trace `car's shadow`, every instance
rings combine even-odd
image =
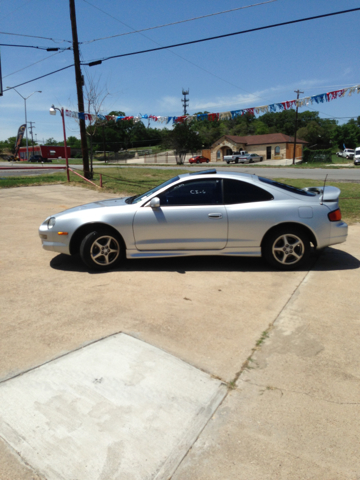
[[[116,267],[110,271],[147,272],[176,272],[180,274],[185,274],[192,271],[211,272],[277,272],[278,270],[267,264],[262,258],[252,257],[196,256],[191,257],[159,258],[128,260],[124,260]],[[360,267],[360,261],[356,258],[346,252],[328,247],[319,254],[314,252],[311,255],[307,263],[299,271],[334,271],[356,269]],[[83,263],[79,255],[71,256],[59,254],[50,261],[50,266],[57,270],[72,272],[81,272],[94,274],[107,273],[94,270],[89,270]]]

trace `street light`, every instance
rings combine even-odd
[[[63,127],[64,143],[65,151],[66,169],[67,177],[67,181],[70,182],[69,172],[68,159],[67,146],[66,139],[65,120],[64,109],[62,108],[60,109],[52,105],[49,111],[51,115],[56,115],[56,111],[57,109],[60,113],[62,118]]]
[[[28,155],[28,138],[27,121],[27,115],[26,104],[26,100],[31,97],[34,93],[42,93],[42,91],[35,91],[31,93],[28,97],[24,97],[13,87],[8,87],[6,88],[11,88],[17,92],[23,99],[24,100],[25,112],[25,116],[26,134],[26,158],[27,162],[29,158]]]

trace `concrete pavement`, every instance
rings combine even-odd
[[[60,185],[0,190],[1,261],[0,388],[11,383],[13,377],[82,348],[105,337],[121,332],[162,350],[214,378],[234,386],[185,457],[176,467],[173,479],[231,479],[284,478],[351,479],[360,478],[360,450],[358,417],[359,399],[357,336],[359,330],[358,273],[360,253],[358,245],[360,225],[351,226],[348,243],[327,250],[319,260],[313,258],[307,269],[297,272],[274,272],[259,259],[235,259],[207,258],[128,261],[122,268],[105,274],[89,274],[78,259],[42,251],[36,230],[46,216],[66,208],[113,195]],[[0,440],[0,480],[25,480],[46,478],[43,470],[23,457],[5,440]]]

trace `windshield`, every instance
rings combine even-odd
[[[274,180],[262,177],[258,177],[260,181],[275,186],[284,190],[291,191],[289,192],[295,193],[306,196],[314,196],[315,194],[316,193],[306,191],[293,186],[274,181]]]
[[[126,200],[127,203],[137,203],[151,195],[166,186],[176,181],[181,177],[177,176],[169,180],[168,180],[160,185],[144,193],[137,196],[131,197]]]

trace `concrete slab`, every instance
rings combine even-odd
[[[170,476],[199,434],[226,394],[227,389],[220,381],[160,350],[124,334],[119,334],[102,340],[0,384],[0,434],[19,454],[23,459],[48,480],[104,480],[125,478],[129,480],[166,479]]]

